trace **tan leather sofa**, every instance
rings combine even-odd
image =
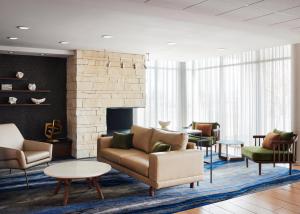
[[[9,123],[11,124],[0,124],[0,169],[19,169],[24,170],[26,178],[27,188],[28,186],[28,180],[26,170],[31,167],[41,164],[50,162],[52,158],[52,145],[47,143],[40,142],[28,140],[25,140],[15,124]]]
[[[149,194],[153,196],[156,189],[190,183],[190,188],[194,187],[194,183],[203,179],[203,155],[201,151],[195,149],[195,145],[192,143],[188,143],[188,137],[185,133],[170,132],[154,129],[133,126],[131,130],[133,134],[133,148],[128,150],[113,148],[111,149],[112,137],[101,137],[98,139],[97,150],[97,157],[98,161],[106,162],[114,168],[127,174],[149,185],[150,187]],[[157,140],[171,145],[171,152],[166,152],[150,153],[153,145]]]

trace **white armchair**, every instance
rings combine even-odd
[[[50,162],[52,159],[52,144],[45,143],[36,141],[25,140],[15,124],[9,123],[11,124],[0,124],[0,168],[9,169],[17,169],[24,170],[26,181],[27,187],[29,187],[27,174],[26,169],[41,164]]]

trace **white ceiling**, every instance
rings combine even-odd
[[[100,50],[105,49],[112,51],[140,53],[150,52],[150,56],[155,58],[184,59],[194,59],[198,57],[219,54],[226,54],[265,47],[300,42],[300,0],[0,0],[0,46],[12,46],[21,47],[65,50],[84,49]],[[32,29],[26,31],[17,29],[18,25],[29,25]],[[113,39],[105,39],[101,38],[102,34],[113,34]],[[19,40],[11,41],[6,38],[10,36],[17,36]],[[68,45],[57,44],[61,40],[70,41]],[[177,42],[176,46],[167,46],[168,41]],[[218,48],[226,48],[226,51],[219,51]]]

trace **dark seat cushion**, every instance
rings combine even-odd
[[[189,136],[189,142],[191,142],[195,143],[200,146],[205,147],[211,147],[211,146],[216,144],[215,138],[213,137],[202,137],[192,136],[193,135]],[[200,143],[197,143],[198,142]]]
[[[273,150],[267,149],[261,147],[249,146],[250,147],[246,147],[242,148],[242,155],[254,161],[259,161],[272,162],[273,160]],[[282,162],[283,158],[287,161],[288,159],[288,153],[286,152],[281,151],[280,153],[281,155],[280,159]],[[292,160],[293,158],[293,154],[291,153],[289,153],[290,155],[289,159]],[[279,152],[277,150],[276,153],[276,161],[278,161],[278,157],[277,157]]]

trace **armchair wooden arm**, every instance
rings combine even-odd
[[[296,136],[295,134],[292,139],[290,141],[282,140],[278,140],[272,141],[273,157],[273,162],[274,164],[279,162],[280,163],[292,163],[296,162],[297,152],[297,147],[296,149],[298,138],[297,134]]]
[[[256,147],[258,143],[258,146],[261,146],[261,140],[262,142],[265,137],[265,135],[253,135],[253,137],[255,141],[255,145]]]

